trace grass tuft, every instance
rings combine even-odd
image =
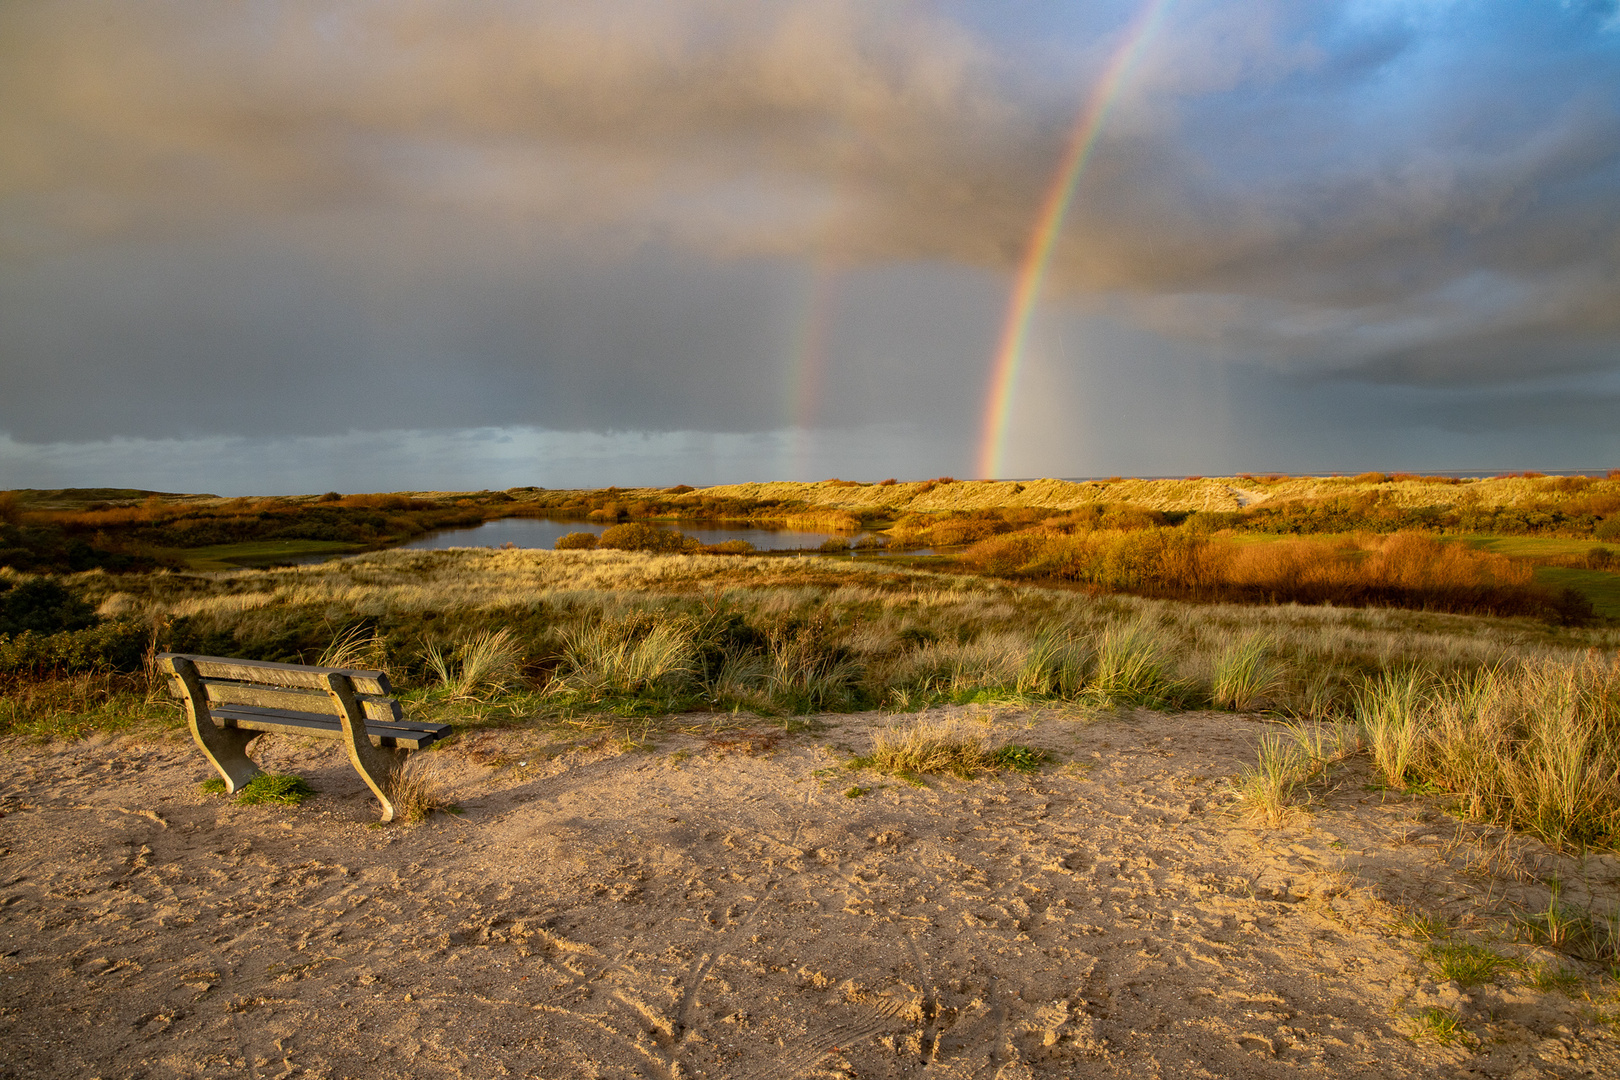
[[[871,755],[851,763],[859,767],[869,766],[901,776],[944,772],[968,779],[979,773],[1004,770],[1031,771],[1047,759],[1044,751],[1014,743],[998,743],[986,725],[963,720],[919,721],[878,732]]]
[[[1224,648],[1216,659],[1212,678],[1211,697],[1217,707],[1241,712],[1257,708],[1270,702],[1283,687],[1282,673],[1271,658],[1272,644],[1265,635],[1251,635]]]
[[[1492,982],[1498,973],[1515,965],[1513,961],[1477,944],[1436,940],[1431,942],[1425,952],[1426,958],[1432,962],[1440,975],[1464,987]]]
[[[240,805],[258,805],[267,804],[298,805],[317,793],[302,777],[283,774],[261,773],[242,788],[235,801]]]
[[[1124,627],[1115,627],[1105,631],[1099,643],[1093,672],[1088,687],[1089,694],[1107,703],[1140,705],[1150,707],[1166,705],[1173,698],[1176,687],[1171,676],[1164,642],[1143,623]]]
[[[1455,1012],[1437,1007],[1430,1007],[1422,1010],[1411,1019],[1414,1037],[1429,1039],[1442,1045],[1462,1044],[1471,1045],[1475,1041],[1473,1035],[1465,1028]]]
[[[417,753],[409,756],[402,767],[394,773],[389,790],[397,818],[408,823],[421,823],[434,811],[457,811],[457,806],[444,787],[438,761],[435,756]]]

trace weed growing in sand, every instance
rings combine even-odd
[[[932,773],[949,773],[965,779],[980,773],[1007,769],[1027,771],[1037,768],[1048,758],[1044,751],[1015,743],[999,742],[987,726],[963,720],[931,721],[919,720],[907,725],[891,727],[877,734],[871,754],[851,760],[850,768],[870,767],[904,777]]]
[[[242,788],[235,801],[241,805],[277,804],[286,805],[298,805],[317,793],[302,777],[282,774],[261,773]]]
[[[1464,1026],[1455,1012],[1437,1007],[1430,1007],[1422,1010],[1411,1019],[1414,1037],[1430,1039],[1442,1045],[1462,1044],[1471,1046],[1475,1041],[1474,1036]]]
[[[1450,933],[1450,927],[1442,917],[1433,913],[1409,909],[1399,910],[1387,929],[1392,933],[1404,935],[1422,941],[1429,941],[1442,939]]]
[[[1386,785],[1392,788],[1404,788],[1419,735],[1419,713],[1428,702],[1431,690],[1431,680],[1427,673],[1414,667],[1384,672],[1366,682],[1359,693],[1356,706],[1358,718],[1366,734],[1375,767]]]
[[[1515,920],[1519,935],[1532,943],[1547,946],[1584,960],[1610,964],[1620,963],[1620,911],[1604,914],[1582,909],[1564,902],[1562,883],[1554,879],[1547,908],[1543,911],[1520,915]]]
[[[1559,664],[1541,660],[1494,666],[1440,678],[1414,667],[1386,672],[1366,681],[1357,699],[1357,710],[1379,778],[1389,787],[1451,794],[1461,817],[1522,828],[1559,847],[1610,843],[1620,832],[1620,694],[1620,659],[1605,663],[1591,656],[1579,662]]]
[[[1425,951],[1425,957],[1433,964],[1440,977],[1456,982],[1459,986],[1466,987],[1492,982],[1500,971],[1515,966],[1513,961],[1479,945],[1471,943],[1435,940],[1431,942]]]
[[[1531,964],[1524,969],[1523,976],[1526,984],[1543,993],[1559,992],[1567,996],[1574,996],[1584,982],[1580,973],[1553,962]]]

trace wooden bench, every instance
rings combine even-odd
[[[381,802],[384,823],[392,820],[396,811],[391,796],[392,781],[409,751],[421,749],[450,734],[448,724],[406,722],[384,672],[305,666],[196,655],[166,653],[157,658],[175,696],[185,702],[189,728],[196,744],[224,779],[228,792],[235,793],[263,772],[245,753],[248,743],[262,733],[273,732],[337,740],[343,744],[354,767]]]

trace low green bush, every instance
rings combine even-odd
[[[150,637],[148,628],[124,621],[109,621],[91,627],[42,635],[28,629],[16,635],[0,635],[0,677],[38,677],[93,671],[135,672],[141,669]]]

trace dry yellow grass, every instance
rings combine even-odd
[[[1243,477],[1069,482],[1064,480],[919,482],[851,486],[831,483],[774,482],[725,485],[693,491],[688,497],[797,500],[813,505],[853,510],[938,511],[1018,507],[1072,509],[1094,503],[1126,503],[1161,511],[1232,511],[1273,502],[1378,491],[1399,506],[1454,506],[1470,500],[1485,506],[1522,506],[1550,496],[1560,482],[1558,478],[1501,477],[1449,484],[1407,479],[1377,483],[1348,478],[1299,477],[1273,481]],[[1620,480],[1594,479],[1583,493],[1590,495],[1620,493]]]

